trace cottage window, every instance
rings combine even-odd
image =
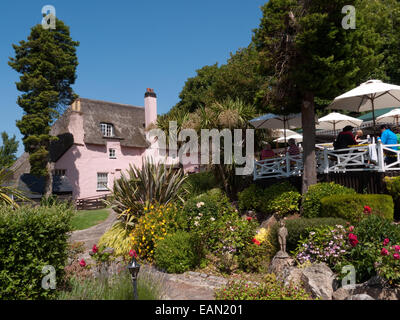
[[[97,190],[101,191],[108,190],[108,173],[97,173]]]
[[[55,177],[56,176],[65,176],[66,174],[66,170],[64,169],[55,169],[53,173]]]
[[[105,123],[101,123],[101,131],[103,136],[106,137],[113,137],[114,135],[113,125],[111,124]]]
[[[111,149],[110,147],[109,152],[109,158],[112,159],[116,159],[116,151],[115,149]]]

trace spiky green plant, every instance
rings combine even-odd
[[[183,201],[186,190],[183,186],[186,176],[181,168],[175,169],[171,167],[167,168],[164,164],[158,163],[154,163],[151,159],[146,159],[141,168],[130,165],[129,169],[119,179],[114,182],[113,192],[111,198],[106,203],[112,207],[119,215],[119,219],[125,222],[126,226],[133,226],[137,218],[143,211],[143,207],[156,203],[162,204],[166,204],[172,201]]]
[[[13,198],[15,198],[22,201],[29,201],[22,192],[15,188],[10,186],[5,185],[12,175],[12,171],[5,168],[1,168],[0,171],[0,205],[3,204],[11,205],[12,207],[16,208],[19,206]]]

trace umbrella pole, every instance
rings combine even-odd
[[[284,119],[284,140],[285,154],[286,152],[286,122]]]
[[[376,128],[375,117],[374,102],[374,98],[371,98],[372,105],[373,119],[373,126],[374,136],[376,133]]]

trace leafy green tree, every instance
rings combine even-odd
[[[51,178],[49,160],[49,149],[50,141],[55,138],[50,135],[50,126],[64,108],[72,103],[77,97],[70,85],[75,83],[77,63],[76,48],[80,43],[71,39],[69,28],[62,21],[57,19],[55,29],[44,29],[40,24],[31,28],[31,32],[27,40],[20,41],[19,45],[13,45],[15,52],[15,57],[10,57],[9,65],[20,74],[20,81],[16,83],[17,89],[23,93],[18,98],[17,102],[24,112],[23,118],[16,123],[23,136],[23,142],[25,149],[30,155],[31,174],[46,177],[47,193],[51,193]]]
[[[342,8],[347,5],[355,5],[355,1],[339,0],[315,0],[311,1],[303,0],[271,0],[262,7],[263,15],[259,28],[255,30],[254,41],[262,57],[265,71],[268,76],[273,76],[274,80],[271,84],[272,89],[268,94],[267,102],[285,112],[301,111],[304,140],[303,145],[304,168],[302,189],[305,193],[309,186],[317,182],[315,148],[315,98],[331,99],[367,79],[371,70],[376,70],[383,56],[375,51],[379,48],[379,35],[365,23],[366,16],[357,14],[356,29],[343,29],[342,24],[343,16]]]
[[[2,146],[0,146],[0,168],[5,168],[9,167],[13,164],[16,159],[16,153],[18,149],[19,142],[16,139],[15,135],[10,139],[7,133],[2,131],[1,135],[2,139]]]

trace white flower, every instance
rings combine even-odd
[[[210,219],[211,221],[215,221],[215,218],[211,217]]]
[[[195,226],[199,226],[199,222],[197,221],[195,221],[194,224]]]
[[[203,202],[199,202],[196,204],[197,208],[203,207],[202,206],[206,203]]]

